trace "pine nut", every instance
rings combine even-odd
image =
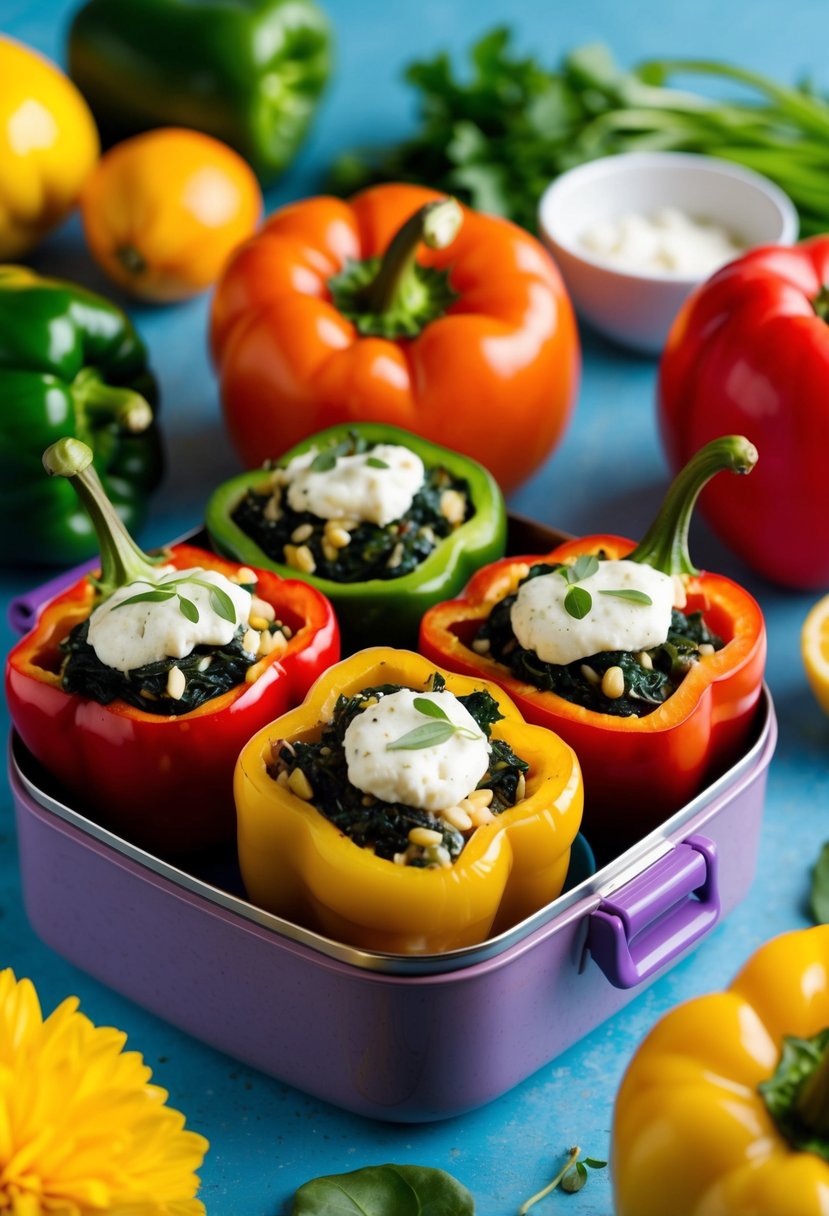
[[[701,643],[698,648],[699,656],[708,656],[715,653],[715,647],[710,643]]]
[[[268,653],[271,654],[275,652],[281,655],[287,648],[287,640],[282,632],[277,631],[273,632],[268,631],[266,636],[270,639]]]
[[[341,523],[331,523],[325,526],[324,536],[329,545],[336,549],[347,547],[351,541],[351,537],[349,533]]]
[[[166,687],[167,696],[171,699],[178,700],[183,696],[186,686],[186,679],[183,672],[176,665],[169,669]]]
[[[650,654],[646,651],[639,651],[635,657],[640,666],[647,670],[653,670],[653,662]]]
[[[517,779],[516,788],[516,802],[521,801],[525,798],[526,792],[526,779],[524,773],[520,773]]]
[[[249,585],[258,582],[256,573],[250,568],[246,567],[240,567],[235,574],[234,581],[240,584]]]
[[[686,606],[687,602],[687,597],[685,581],[682,575],[676,574],[672,576],[674,589],[673,607],[680,610]]]
[[[442,818],[451,826],[462,832],[469,830],[472,826],[472,820],[470,815],[461,806],[455,806],[444,809],[440,813]]]
[[[494,822],[496,816],[485,806],[470,804],[469,813],[473,826],[478,827]]]
[[[255,595],[251,599],[250,614],[263,618],[268,622],[274,621],[275,617],[275,610],[272,604]]]
[[[324,538],[321,545],[322,553],[326,561],[332,563],[337,561],[339,550],[331,544],[327,538]]]
[[[437,868],[447,868],[451,866],[451,857],[448,850],[442,845],[437,845],[426,850],[426,858],[429,863]]]
[[[580,667],[580,672],[586,681],[592,685],[598,685],[600,682],[600,678],[597,672],[587,664],[582,664]]]
[[[617,699],[624,695],[625,687],[624,674],[621,667],[617,666],[612,666],[606,670],[602,678],[601,685],[602,692],[604,696],[610,699]]]
[[[475,638],[472,643],[472,649],[477,653],[482,655],[490,653],[491,645],[489,638]]]
[[[404,551],[404,547],[402,543],[398,542],[394,547],[390,556],[386,564],[388,569],[395,569],[401,564]]]
[[[263,518],[268,522],[276,522],[282,517],[282,510],[278,496],[271,496],[263,509]]]
[[[305,773],[299,768],[294,768],[288,776],[287,784],[291,791],[298,797],[307,801],[313,797],[313,791],[309,781]]]
[[[263,617],[256,615],[251,615],[248,623],[251,629],[261,632],[267,630],[269,622]]]
[[[247,652],[254,655],[258,653],[260,642],[260,634],[256,629],[249,628],[245,633],[242,639],[242,648]]]
[[[439,504],[440,514],[450,523],[456,525],[462,523],[466,514],[466,497],[455,489],[447,489],[442,492]]]
[[[415,827],[410,830],[408,834],[408,840],[410,844],[417,845],[424,848],[428,848],[442,843],[443,838],[440,832],[430,829],[422,827]]]
[[[487,807],[492,803],[494,796],[494,791],[489,787],[472,790],[465,800],[475,805]]]
[[[311,523],[306,522],[295,528],[291,535],[291,540],[296,544],[301,544],[308,540],[313,534],[314,529]]]
[[[312,552],[307,545],[284,544],[283,549],[286,563],[293,569],[303,573],[313,573],[316,565]]]

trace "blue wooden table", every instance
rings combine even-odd
[[[723,985],[758,944],[781,931],[807,924],[805,902],[810,864],[829,833],[829,726],[809,695],[799,653],[799,630],[814,597],[780,591],[754,577],[698,522],[691,541],[698,564],[727,571],[754,591],[767,615],[770,642],[768,676],[780,721],[780,742],[771,768],[757,874],[749,897],[693,954],[607,1023],[514,1090],[480,1111],[438,1125],[388,1126],[341,1112],[212,1051],[102,987],[44,947],[29,929],[22,906],[10,793],[0,791],[0,964],[34,980],[47,1010],[73,992],[93,1021],[124,1028],[176,1105],[212,1144],[202,1171],[202,1197],[213,1216],[274,1216],[288,1212],[294,1189],[313,1176],[386,1161],[441,1165],[473,1189],[481,1216],[508,1216],[553,1175],[567,1146],[577,1143],[590,1155],[606,1158],[614,1092],[635,1046],[659,1016],[682,999]],[[404,137],[414,120],[412,94],[400,79],[405,62],[447,48],[457,55],[487,27],[510,20],[519,46],[553,64],[566,49],[595,39],[609,43],[624,66],[650,55],[680,54],[723,58],[792,81],[805,74],[829,88],[825,58],[829,21],[825,0],[791,0],[783,15],[777,0],[702,0],[673,8],[658,0],[594,0],[568,5],[542,0],[400,0],[324,0],[338,36],[337,71],[314,131],[294,167],[267,198],[269,208],[319,189],[322,171],[341,148]],[[608,529],[636,537],[650,520],[668,479],[654,423],[655,362],[626,353],[584,332],[584,377],[577,409],[566,439],[544,468],[511,499],[513,508],[576,534]],[[130,306],[161,381],[169,470],[142,541],[160,544],[199,522],[208,491],[239,468],[223,433],[215,381],[206,355],[206,298],[164,309]],[[0,0],[0,28],[63,62],[71,0]],[[74,221],[33,255],[32,265],[113,294],[91,264]],[[608,1216],[612,1207],[608,1172],[602,1172],[577,1197],[556,1193],[536,1210]],[[44,572],[1,572],[3,600],[42,581]],[[13,635],[2,622],[2,642],[10,646]]]

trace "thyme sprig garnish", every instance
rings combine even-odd
[[[208,591],[210,606],[220,618],[235,625],[237,621],[235,607],[229,595],[220,588],[204,580],[186,576],[181,578],[169,580],[151,590],[139,593],[124,600],[115,606],[114,611],[128,605],[145,602],[163,602],[177,597],[181,614],[192,623],[197,623],[200,617],[199,610],[193,601],[182,595],[178,588],[182,583],[198,586]]]
[[[565,1192],[573,1193],[578,1191],[585,1185],[588,1176],[587,1169],[602,1169],[608,1164],[604,1161],[589,1157],[579,1160],[581,1150],[577,1145],[568,1150],[568,1159],[550,1183],[522,1204],[518,1211],[518,1216],[524,1216],[538,1202],[560,1186]]]
[[[564,606],[569,615],[577,619],[584,619],[592,609],[593,601],[591,593],[577,584],[599,571],[599,560],[593,555],[580,555],[572,565],[563,565],[556,571],[569,585],[564,601]],[[648,606],[653,602],[650,596],[639,589],[600,589],[599,594],[615,597],[636,604]]]
[[[416,750],[439,745],[455,735],[474,740],[482,738],[482,732],[452,722],[442,708],[434,702],[424,697],[415,697],[412,704],[416,711],[433,720],[416,727],[399,738],[386,744],[386,750]]]

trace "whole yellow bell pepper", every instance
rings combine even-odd
[[[22,256],[67,215],[76,203],[82,184],[99,156],[99,137],[91,111],[78,90],[57,66],[39,54],[7,36],[0,36],[0,261]]]
[[[829,1197],[829,925],[783,934],[758,949],[726,991],[701,997],[672,1010],[655,1027],[635,1054],[621,1085],[614,1114],[612,1158],[616,1216],[828,1216]]]
[[[486,681],[453,675],[413,652],[381,647],[361,651],[327,670],[312,687],[303,705],[258,732],[242,750],[235,772],[239,857],[244,884],[253,903],[351,946],[404,954],[434,953],[474,944],[526,918],[560,893],[568,870],[570,847],[579,829],[583,802],[581,774],[574,752],[552,732],[525,723],[516,707],[501,690]],[[436,671],[445,678],[447,690],[460,697],[484,689],[496,700],[503,718],[492,726],[491,739],[503,738],[528,765],[524,796],[486,825],[475,827],[453,865],[436,869],[397,864],[354,842],[311,804],[268,775],[273,742],[319,739],[323,723],[330,721],[339,694],[349,697],[383,683],[424,691]]]

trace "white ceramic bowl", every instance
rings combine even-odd
[[[649,215],[663,207],[677,207],[691,216],[721,225],[745,247],[769,244],[792,244],[798,237],[798,219],[795,207],[785,193],[765,177],[721,159],[686,153],[655,152],[622,154],[588,162],[561,175],[545,191],[539,203],[539,233],[558,264],[578,314],[605,335],[625,345],[650,354],[660,354],[676,314],[686,297],[707,275],[689,277],[667,272],[618,269],[582,244],[584,233],[596,224],[631,213]]]

